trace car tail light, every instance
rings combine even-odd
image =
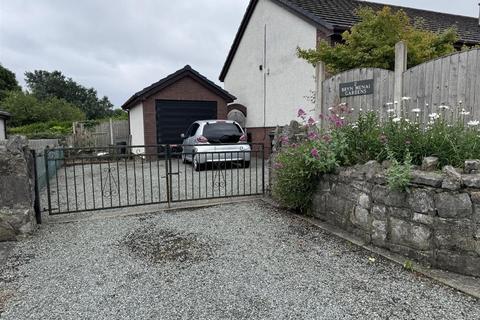
[[[199,143],[208,143],[208,139],[207,138],[203,136],[198,136],[200,137],[197,137],[196,141]]]
[[[239,139],[240,142],[246,142],[247,141],[247,137],[244,133]]]

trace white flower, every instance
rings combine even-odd
[[[441,110],[446,110],[450,109],[450,107],[446,105],[441,105],[437,107]]]
[[[355,112],[355,108],[351,108],[352,113],[354,110]]]
[[[343,116],[339,118],[342,120],[345,120],[345,117]]]
[[[394,104],[398,104],[398,101],[394,101]]]
[[[329,111],[333,111],[334,108],[333,107],[329,107],[328,109]]]
[[[473,121],[470,121],[466,124],[469,126],[478,126],[480,123],[480,121],[476,120],[471,120]]]
[[[436,119],[440,118],[438,117],[440,116],[436,113],[431,113],[430,115],[429,113],[429,118],[433,120]]]
[[[407,100],[407,101],[411,99],[411,97],[405,97],[407,96],[403,97],[402,98],[403,101]]]
[[[397,122],[401,121],[401,118],[400,117],[396,117],[392,119],[393,122]]]
[[[410,110],[414,113],[419,113],[422,111],[418,108],[417,108]]]
[[[395,109],[388,109],[387,112],[390,113],[394,113],[395,111]]]
[[[388,102],[384,105],[389,106],[393,105],[393,102]]]
[[[425,103],[425,106],[428,107],[430,105],[427,103]]]
[[[461,109],[463,110],[459,113],[462,115],[467,116],[465,115],[470,115],[470,112],[466,111],[465,109]]]

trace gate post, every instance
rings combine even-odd
[[[166,178],[167,198],[167,202],[169,209],[171,205],[171,183],[170,179],[171,175],[171,158],[170,145],[166,145],[165,162]]]
[[[46,173],[47,194],[48,204],[48,210],[50,216],[52,212],[51,199],[49,172],[49,166],[48,157],[49,147],[47,146],[44,151],[44,157]]]
[[[38,172],[37,171],[37,159],[36,152],[35,150],[31,150],[31,152],[33,160],[33,164],[32,168],[33,172],[34,188],[34,206],[35,216],[37,224],[41,224],[42,222],[40,203],[39,192]]]

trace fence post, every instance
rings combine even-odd
[[[396,102],[395,107],[397,114],[399,114],[401,102],[401,100],[403,93],[403,75],[407,68],[407,48],[406,44],[402,41],[395,44],[395,58],[394,91],[394,101]]]
[[[315,72],[315,86],[316,84],[315,93],[315,116],[318,117],[322,113],[323,97],[323,82],[325,79],[325,64],[323,61],[319,61],[316,65]]]

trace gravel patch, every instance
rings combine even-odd
[[[10,292],[1,319],[363,319],[480,319],[480,301],[413,273],[407,272],[397,265],[376,256],[372,258],[370,253],[314,227],[300,219],[258,201],[199,209],[59,224],[46,225],[33,237],[22,241],[14,248],[6,265],[1,267],[0,292]]]

